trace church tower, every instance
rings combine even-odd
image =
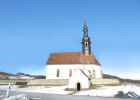
[[[86,25],[86,21],[84,16],[84,25],[83,29],[84,35],[82,39],[82,51],[85,56],[89,56],[91,52],[91,47],[90,46],[91,42],[89,37],[88,36],[88,29]]]

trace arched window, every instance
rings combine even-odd
[[[88,71],[91,75],[91,71],[89,70]]]
[[[60,76],[60,72],[58,68],[57,71],[57,75],[55,76],[59,77]]]
[[[72,69],[69,69],[69,77],[73,76],[72,75]]]

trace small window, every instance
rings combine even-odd
[[[87,41],[86,43],[85,43],[87,47],[88,45]]]
[[[59,77],[60,76],[60,72],[58,68],[57,71],[57,75],[55,76]]]
[[[72,69],[70,69],[69,72],[69,77],[73,76],[72,75]]]

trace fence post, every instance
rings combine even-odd
[[[6,99],[8,97],[10,89],[10,85],[11,87],[10,83],[9,83],[6,95]]]

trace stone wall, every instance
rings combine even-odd
[[[44,85],[55,86],[68,85],[69,84],[69,80],[67,79],[36,79],[32,80],[29,80],[27,84],[30,85],[42,85],[43,86]]]
[[[117,84],[115,85],[120,84],[120,81],[117,79],[92,79],[91,81],[93,85],[114,85]]]
[[[28,85],[51,85],[49,86],[55,85],[53,86],[67,85],[69,84],[69,80],[67,79],[35,79],[31,80],[0,80],[0,84],[7,84],[11,83],[12,84],[16,84],[16,82],[27,82]],[[93,85],[111,85],[120,84],[120,81],[117,79],[92,79],[91,81]]]
[[[12,79],[10,80],[0,80],[0,84],[10,84],[8,83],[12,84],[16,84],[16,82],[27,82],[29,80],[18,80]]]

